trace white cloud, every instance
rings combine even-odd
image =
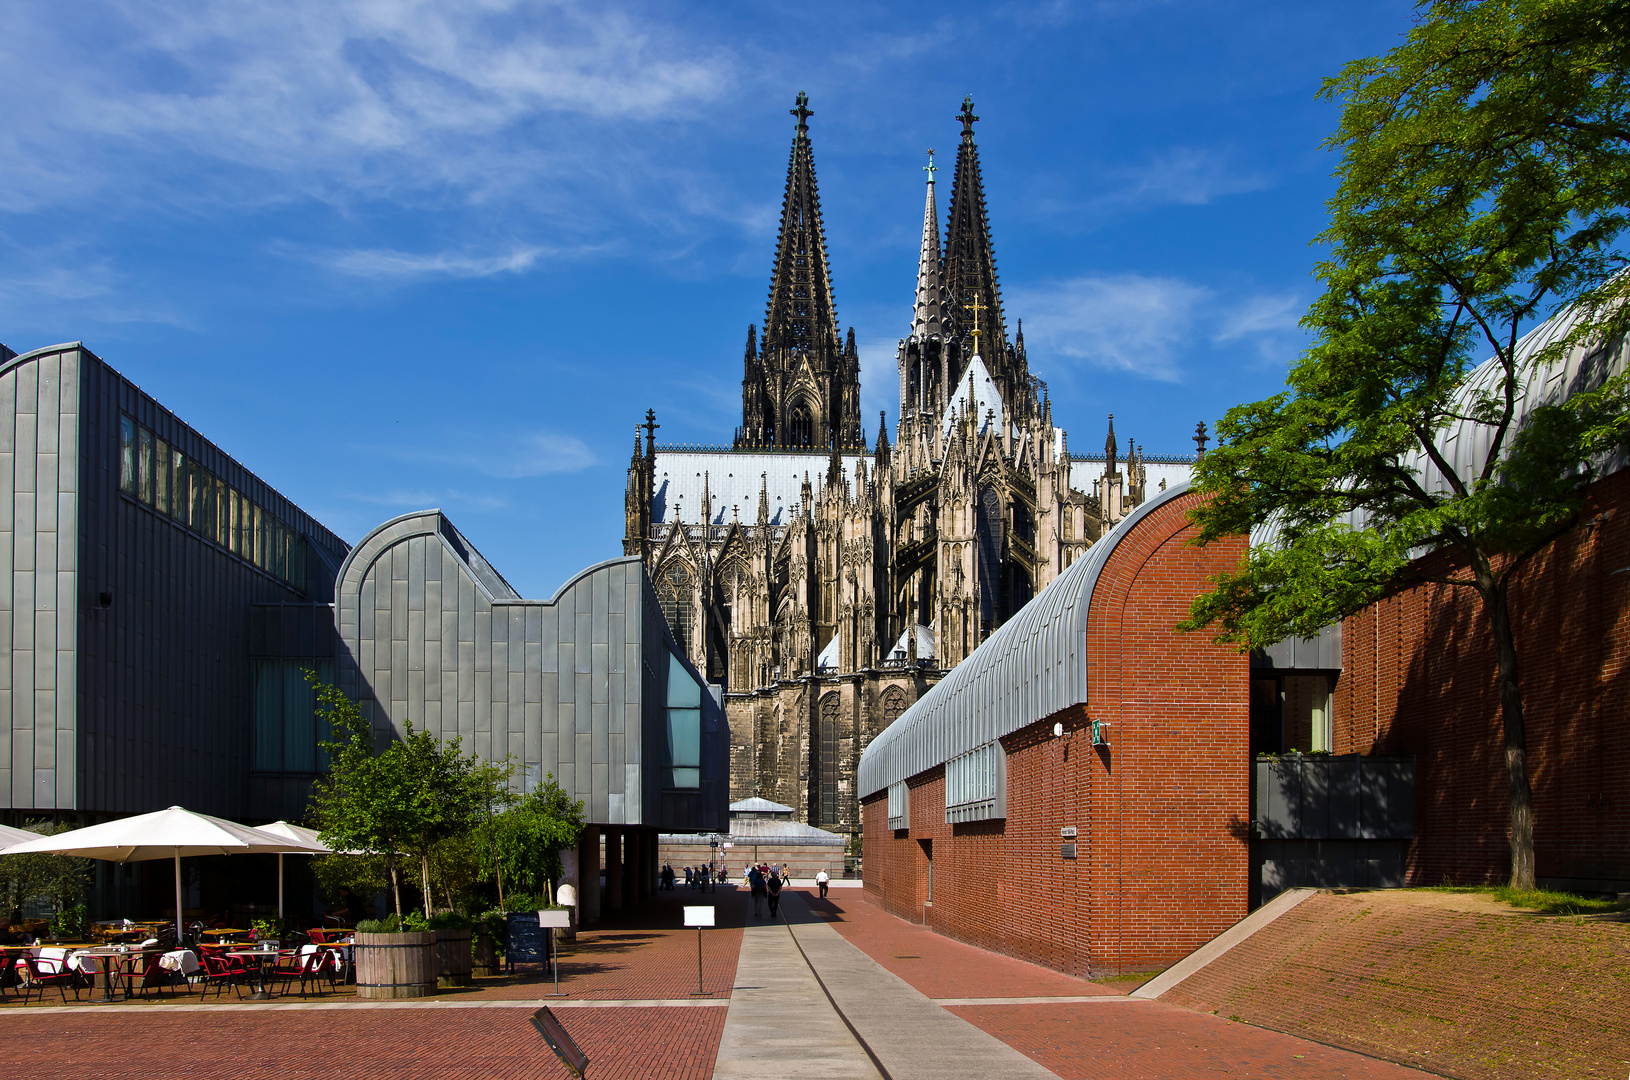
[[[153,194],[185,204],[213,198],[364,197],[413,189],[433,194],[451,187],[467,194],[581,170],[586,151],[572,133],[582,124],[665,121],[721,94],[735,79],[736,59],[727,49],[687,39],[684,27],[598,5],[528,3],[521,0],[375,0],[248,5],[214,0],[134,3],[13,8],[0,54],[8,78],[0,91],[0,150],[8,161],[36,163],[0,174],[0,207],[23,209],[113,186],[132,173],[116,165],[134,155],[152,167],[168,160],[169,172]],[[241,176],[198,177],[200,162],[284,178],[281,192]],[[116,44],[85,64],[82,27],[91,20]],[[617,140],[595,150],[602,179],[616,175]],[[37,162],[73,161],[74,170],[51,169]]]
[[[1237,170],[1229,163],[1227,154],[1216,150],[1190,147],[1170,147],[1145,164],[1112,170],[1106,178],[1112,187],[1092,201],[1100,207],[1126,206],[1147,207],[1169,205],[1205,205],[1227,196],[1261,190],[1274,186],[1272,178],[1264,173]]]
[[[1197,311],[1210,301],[1211,290],[1177,279],[1127,274],[1073,279],[1038,287],[1012,290],[1005,307],[1024,318],[1027,351],[1055,354],[1103,368],[1137,373],[1158,381],[1175,381],[1178,377],[1175,352],[1190,336]]]
[[[522,272],[532,267],[544,250],[536,247],[518,247],[506,253],[484,256],[450,253],[416,254],[386,249],[364,249],[330,253],[318,260],[331,268],[349,275],[377,279],[434,277],[475,278]]]
[[[1229,294],[1178,278],[1125,274],[1086,277],[1011,290],[1007,310],[1023,317],[1028,352],[1045,366],[1050,357],[1107,370],[1122,371],[1157,381],[1174,382],[1183,378],[1183,354],[1221,345],[1252,344],[1268,359],[1280,356],[1295,333],[1304,302],[1292,294]]]

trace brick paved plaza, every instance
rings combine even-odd
[[[416,1077],[551,1078],[568,1076],[529,1024],[530,1009],[548,1002],[591,1059],[589,1077],[713,1077],[733,997],[763,989],[734,978],[746,933],[787,933],[749,916],[745,896],[727,888],[707,895],[682,889],[660,895],[651,907],[580,935],[562,963],[563,1002],[543,999],[552,986],[536,972],[478,981],[478,986],[411,1003],[359,1003],[351,992],[265,1002],[200,1003],[198,995],[125,1005],[59,1004],[53,991],[40,1003],[0,1007],[0,1066],[13,1073],[79,1077]],[[824,901],[802,891],[785,905],[799,949],[784,966],[797,967],[803,952],[854,1032],[876,1041],[876,1017],[869,1026],[822,963],[811,935],[831,930],[883,969],[876,978],[899,978],[912,991],[1061,1077],[1113,1080],[1172,1077],[1347,1078],[1373,1080],[1424,1075],[1403,1065],[1175,1004],[1128,998],[1136,979],[1094,984],[956,942],[882,912],[856,889],[844,888]],[[797,1022],[776,1033],[762,1073],[779,1077],[850,1075],[803,1064]],[[701,902],[718,904],[720,927],[704,932],[704,996],[696,996],[696,931],[681,928],[681,906]],[[935,1076],[951,1066],[918,1057],[919,1071],[890,1065],[889,1077]],[[1260,999],[1249,1018],[1262,1023]],[[891,1061],[885,1047],[872,1061]],[[1342,1026],[1332,1015],[1325,1030]]]

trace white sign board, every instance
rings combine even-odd
[[[549,910],[539,910],[538,914],[540,927],[570,928],[570,918],[571,913],[569,909],[551,909]]]
[[[721,846],[726,849],[734,847],[734,843],[727,841],[721,844]]]
[[[716,908],[712,906],[684,906],[684,927],[715,927],[715,914]]]

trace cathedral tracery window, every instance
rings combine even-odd
[[[882,713],[882,727],[885,729],[898,719],[908,707],[904,691],[899,686],[890,686],[884,692],[881,699]]]
[[[840,713],[840,699],[838,693],[829,693],[820,700],[819,758],[820,810],[822,824],[838,824],[838,732]]]
[[[660,569],[654,582],[655,590],[662,610],[671,632],[682,650],[688,653],[690,644],[689,639],[692,617],[692,578],[688,567],[677,559],[671,561]]]
[[[793,407],[788,426],[788,446],[807,447],[813,445],[814,428],[812,415],[807,407],[801,402]]]

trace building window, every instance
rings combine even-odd
[[[675,560],[670,562],[660,570],[654,583],[660,605],[671,632],[682,651],[688,653],[690,649],[689,634],[691,623],[691,578],[688,568],[681,562]]]
[[[306,539],[208,470],[128,416],[120,416],[120,491],[166,516],[301,591],[305,591]]]
[[[838,693],[829,693],[822,698],[820,704],[819,757],[818,765],[820,820],[822,824],[836,824],[839,820],[838,805],[840,701]]]
[[[1299,750],[1306,752],[1328,752],[1332,749],[1329,678],[1323,673],[1308,675],[1287,675],[1283,677],[1282,718],[1286,751]]]
[[[700,787],[701,701],[703,689],[679,657],[670,654],[666,716],[668,763],[664,780],[664,787],[694,789]]]
[[[908,829],[909,825],[909,789],[903,781],[890,784],[887,790],[887,806],[888,828],[892,830]]]
[[[328,757],[318,744],[330,737],[328,729],[317,720],[315,692],[305,678],[305,670],[314,670],[320,682],[333,683],[335,666],[333,659],[317,660],[255,660],[254,665],[254,771],[314,774],[328,769]]]
[[[1005,753],[999,742],[992,742],[951,759],[945,764],[946,820],[953,823],[1005,817]]]

